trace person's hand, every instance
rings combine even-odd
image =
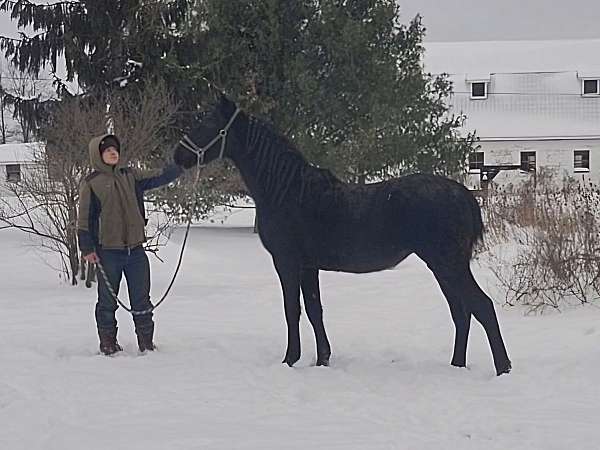
[[[99,262],[99,258],[95,251],[91,253],[83,256],[84,260],[89,263],[95,263]]]

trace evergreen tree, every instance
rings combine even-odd
[[[163,61],[177,39],[177,27],[185,16],[187,1],[182,0],[160,1],[128,0],[106,0],[60,1],[50,4],[36,4],[28,0],[2,0],[0,4],[0,11],[8,11],[19,27],[27,27],[33,29],[33,35],[29,36],[24,33],[17,39],[0,36],[0,48],[15,68],[35,79],[43,72],[52,74],[59,99],[71,96],[64,82],[76,81],[86,95],[103,95],[108,90],[139,85],[160,73]],[[39,131],[54,102],[38,96],[14,95],[6,100],[13,106],[16,119],[29,126],[23,136]],[[62,57],[66,70],[66,80],[59,79],[56,75],[57,67]]]
[[[4,50],[7,58],[22,71],[37,74],[48,65],[52,72],[56,72],[59,57],[63,57],[66,65],[67,81],[73,81],[77,76],[77,82],[86,92],[98,87],[103,89],[118,84],[122,86],[129,82],[138,82],[141,77],[154,76],[161,71],[161,65],[177,40],[177,28],[185,18],[188,2],[184,0],[159,1],[127,0],[103,0],[61,1],[51,4],[35,4],[28,0],[4,0],[0,5],[0,11],[10,11],[12,18],[16,20],[19,27],[32,27],[36,34],[32,36],[21,35],[21,39],[0,38],[0,49]]]
[[[394,0],[316,1],[300,1],[290,4],[282,0],[240,0],[234,8],[222,1],[196,1],[196,26],[191,28],[187,37],[196,41],[195,48],[202,49],[189,71],[212,81],[242,103],[245,108],[262,115],[296,143],[314,163],[334,169],[341,178],[360,181],[418,171],[457,175],[463,171],[466,157],[473,147],[474,135],[461,139],[457,132],[465,118],[448,115],[447,99],[453,90],[447,77],[433,77],[422,70],[424,28],[418,15],[407,27],[399,23],[399,8]]]
[[[321,13],[310,26],[309,60],[303,66],[319,67],[307,99],[306,109],[311,108],[308,116],[314,120],[311,129],[316,130],[321,149],[329,147],[328,158],[346,178],[361,180],[417,171],[441,173],[448,175],[460,173],[471,147],[471,136],[465,141],[458,139],[457,130],[463,118],[448,117],[447,99],[451,92],[451,85],[445,77],[434,78],[423,72],[422,65],[424,28],[418,15],[406,26],[399,23],[399,7],[395,0],[359,0],[352,2],[339,1],[321,2]]]

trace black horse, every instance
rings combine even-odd
[[[508,373],[511,367],[492,302],[477,284],[470,269],[473,245],[482,238],[483,228],[480,208],[472,194],[461,184],[439,176],[416,174],[374,184],[358,185],[341,182],[329,171],[312,166],[291,143],[264,123],[244,113],[224,96],[217,104],[179,144],[175,151],[175,162],[187,168],[208,163],[218,158],[229,157],[238,168],[255,202],[259,235],[264,246],[270,253],[282,287],[288,334],[288,347],[283,361],[291,366],[300,359],[300,290],[303,296],[306,312],[314,330],[317,348],[317,365],[328,365],[331,351],[323,322],[319,283],[319,270],[365,273],[391,268],[413,253],[423,259],[435,276],[448,302],[456,330],[452,365],[463,367],[466,363],[466,349],[472,313],[482,325],[488,337],[497,374]]]

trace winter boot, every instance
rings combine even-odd
[[[156,347],[153,342],[154,324],[151,324],[151,326],[140,329],[136,329],[136,333],[137,337],[138,345],[140,352],[149,351],[154,351]]]
[[[99,348],[101,353],[107,356],[112,355],[122,350],[121,346],[118,344],[116,336],[117,336],[117,328],[113,329],[98,329],[98,333],[100,342]]]

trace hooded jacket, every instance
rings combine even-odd
[[[145,243],[145,214],[143,196],[144,191],[167,184],[175,179],[182,173],[182,169],[175,165],[167,166],[162,172],[156,171],[139,172],[131,170],[121,158],[117,166],[106,165],[102,159],[99,146],[103,139],[110,136],[118,140],[114,135],[105,134],[92,139],[89,144],[90,163],[93,171],[82,183],[79,200],[78,237],[81,252],[85,255],[92,253],[98,248],[109,249],[132,249]],[[119,152],[122,158],[124,152]]]

